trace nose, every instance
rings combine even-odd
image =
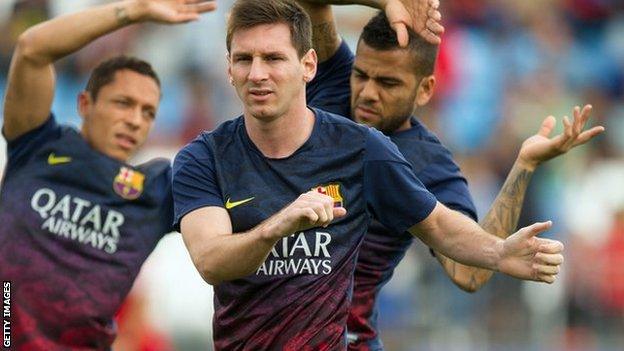
[[[249,80],[255,83],[257,83],[268,79],[268,73],[266,69],[266,66],[259,57],[253,57],[248,77]]]
[[[375,83],[372,79],[368,79],[367,81],[363,83],[363,84],[362,91],[361,89],[359,98],[365,101],[378,101],[379,99],[378,91]]]
[[[143,119],[143,112],[140,106],[138,106],[134,108],[126,115],[125,123],[133,130],[139,129]]]

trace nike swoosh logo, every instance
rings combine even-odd
[[[47,161],[49,165],[55,165],[59,164],[68,163],[72,161],[71,157],[61,156],[57,156],[53,153],[49,153],[51,154],[49,155]]]
[[[231,202],[229,197],[227,200],[225,206],[228,210],[243,204],[249,202],[255,198],[256,197],[252,197],[243,200],[232,202]]]

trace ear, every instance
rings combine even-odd
[[[227,70],[227,74],[229,81],[230,84],[233,85],[233,79],[231,71],[231,62],[229,52],[226,52]]]
[[[436,81],[434,75],[430,75],[421,79],[418,86],[417,91],[416,102],[417,106],[423,106],[427,104],[430,100],[434,94],[435,86]]]
[[[301,61],[304,71],[303,78],[306,83],[312,81],[316,75],[317,67],[318,60],[317,55],[314,49],[310,49],[302,58]]]
[[[81,117],[81,118],[85,119],[87,116],[90,109],[93,104],[92,98],[90,93],[86,91],[83,91],[78,95],[77,100],[78,112]]]

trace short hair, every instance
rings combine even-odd
[[[258,25],[284,23],[289,27],[291,35],[291,41],[301,59],[312,47],[312,27],[310,18],[303,8],[292,0],[237,0],[233,6],[228,20],[226,42],[228,52],[231,52],[231,43],[233,35],[237,30],[250,28]]]
[[[121,55],[113,57],[102,62],[93,70],[90,76],[85,89],[91,96],[94,101],[97,100],[98,94],[102,87],[113,82],[116,72],[123,70],[130,70],[151,78],[155,81],[159,88],[161,87],[159,77],[149,63],[135,57]]]
[[[375,50],[389,50],[404,49],[399,46],[396,33],[392,28],[384,12],[380,11],[367,23],[362,32],[359,39]],[[427,76],[433,74],[436,59],[438,51],[438,45],[432,44],[427,41],[408,27],[409,43],[407,48],[413,55],[415,66],[415,73],[419,76]]]

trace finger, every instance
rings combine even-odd
[[[402,22],[393,22],[391,26],[394,29],[397,34],[397,40],[400,47],[406,47],[408,44],[409,39],[406,25]]]
[[[594,127],[589,130],[582,132],[576,139],[573,145],[574,146],[582,145],[583,144],[587,142],[596,136],[599,135],[605,131],[605,128],[602,126],[596,126],[598,127]]]
[[[554,283],[556,279],[556,275],[550,275],[544,274],[542,275],[538,275],[536,281],[543,282],[550,284]]]
[[[573,129],[574,135],[579,135],[582,130],[584,126],[585,122],[579,106],[575,106],[573,110],[573,115],[574,119],[573,124]]]
[[[537,273],[536,273],[538,277],[542,275],[555,275],[559,273],[560,269],[561,268],[557,265],[549,265],[535,264],[534,263],[533,268]]]
[[[433,9],[438,9],[440,4],[439,0],[430,0],[429,3],[430,7],[435,8]]]
[[[306,224],[312,225],[316,224],[318,222],[319,218],[318,214],[311,208],[307,207],[309,208],[305,208],[301,209],[301,218],[305,219],[308,223]]]
[[[428,19],[426,23],[426,28],[431,32],[438,37],[443,34],[445,29],[444,28],[440,23],[432,19]]]
[[[564,260],[564,259],[563,255],[559,254],[548,254],[540,252],[539,252],[535,255],[535,259],[538,263],[546,265],[559,265],[563,264]]]
[[[321,202],[315,202],[314,204],[310,206],[313,211],[317,214],[318,218],[316,222],[317,225],[321,226],[325,226],[330,220],[329,216],[323,203]]]
[[[442,18],[441,14],[438,10],[434,9],[429,9],[427,13],[428,17],[433,20],[437,22],[440,22]]]
[[[527,227],[522,228],[520,231],[522,232],[522,236],[526,238],[530,238],[536,236],[536,235],[549,229],[552,225],[552,221],[548,221],[546,222],[538,222],[531,225]]]
[[[544,239],[540,238],[540,240],[538,250],[540,253],[553,254],[557,254],[563,251],[564,250],[564,246],[561,242],[553,240]]]
[[[334,219],[341,218],[347,215],[347,210],[343,207],[334,207],[333,209],[333,213]]]
[[[563,119],[564,131],[564,133],[569,139],[572,135],[572,125],[568,117],[569,116],[564,116]]]
[[[551,115],[551,116],[546,117],[543,121],[537,134],[545,137],[548,137],[554,128],[556,124],[556,121],[555,117]]]
[[[217,4],[216,1],[202,1],[200,2],[194,1],[190,2],[187,2],[184,6],[184,11],[187,12],[195,13],[199,14],[207,12],[213,11],[217,8]]]

